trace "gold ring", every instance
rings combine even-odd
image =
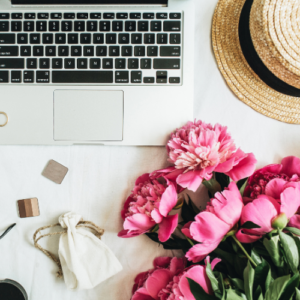
[[[4,115],[6,118],[6,122],[4,124],[0,124],[0,127],[3,127],[7,125],[8,121],[8,116],[5,112],[1,112],[0,110],[0,116],[1,114]]]

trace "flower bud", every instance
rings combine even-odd
[[[277,217],[273,218],[272,222],[271,224],[273,228],[278,229],[284,229],[286,226],[288,222],[288,220],[285,213],[280,213]]]

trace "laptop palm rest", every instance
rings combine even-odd
[[[124,99],[124,91],[75,90],[54,90],[54,140],[59,141],[123,141],[123,121]]]

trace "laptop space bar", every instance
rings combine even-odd
[[[113,71],[52,71],[52,83],[113,83]]]

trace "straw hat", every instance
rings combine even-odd
[[[213,19],[212,34],[213,48],[219,68],[229,86],[239,99],[257,111],[269,117],[288,123],[300,124],[300,0],[219,0]]]

